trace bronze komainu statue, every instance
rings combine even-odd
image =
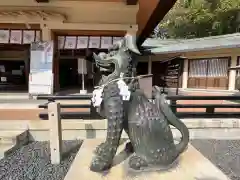
[[[107,54],[103,53],[99,53],[99,55],[93,54],[97,65],[102,73],[102,77],[97,88],[94,91],[92,101],[98,109],[99,113],[108,120],[107,134],[106,141],[98,146],[95,152],[95,156],[90,167],[91,171],[100,172],[110,168],[117,150],[123,129],[125,130],[129,137],[130,141],[126,147],[134,153],[129,160],[129,165],[132,170],[142,170],[154,167],[161,167],[165,168],[172,164],[177,158],[187,147],[189,140],[189,132],[185,124],[180,121],[171,110],[166,100],[165,95],[160,92],[160,88],[156,86],[153,88],[154,100],[153,102],[148,99],[139,87],[138,81],[138,77],[136,77],[136,54],[140,54],[140,53],[136,46],[135,37],[127,34],[123,39],[116,44],[112,46]],[[179,144],[174,144],[173,135],[169,125],[172,125],[178,129],[182,134],[182,138]]]

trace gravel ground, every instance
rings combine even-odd
[[[50,149],[49,142],[33,142],[23,147],[12,153],[6,158],[0,160],[0,180],[63,180],[81,144],[81,140],[76,140],[74,141],[63,141],[63,160],[60,165],[52,165],[50,161]]]
[[[233,180],[240,180],[240,140],[192,140],[192,145],[197,149],[206,157],[220,169],[230,178]]]
[[[50,150],[48,142],[33,142],[19,149],[8,156],[7,158],[0,160],[0,180],[63,180],[78,150],[81,144],[80,139],[75,141],[64,141],[63,146],[64,158],[60,165],[52,165],[50,162]],[[206,157],[219,168],[227,175],[233,180],[240,180],[240,140],[192,140],[191,143],[196,148]]]

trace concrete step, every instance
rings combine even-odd
[[[57,100],[54,102],[59,102],[61,104],[68,105],[71,104],[69,105],[74,104],[91,104],[91,100]]]
[[[28,100],[29,98],[29,94],[27,93],[0,93],[0,99],[5,100],[13,100],[11,99],[16,100]]]
[[[137,173],[129,172],[129,169],[127,168],[129,156],[123,151],[126,143],[122,143],[118,149],[118,151],[113,163],[113,167],[111,169],[108,173],[96,173],[89,170],[89,168],[93,155],[95,149],[97,145],[104,141],[101,139],[90,139],[84,141],[77,154],[64,180],[78,180],[79,178],[82,180],[88,180],[92,179],[97,180],[101,180],[105,179],[112,180],[119,180],[136,179],[140,180],[153,179],[159,179],[170,180],[174,179],[185,180],[208,179],[229,180],[229,178],[199,152],[193,146],[189,145],[188,149],[183,153],[179,159],[179,162],[177,166],[167,171],[159,172],[155,171],[143,173]]]
[[[26,130],[1,130],[0,133],[0,144],[13,144],[11,145],[25,144],[26,141],[28,141],[28,131]]]

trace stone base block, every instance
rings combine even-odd
[[[64,180],[121,180],[156,180],[160,179],[167,180],[172,180],[176,179],[181,180],[229,180],[229,178],[223,173],[190,144],[188,148],[179,158],[178,163],[175,167],[166,171],[156,171],[156,170],[149,172],[132,172],[127,168],[129,155],[124,151],[125,143],[124,141],[119,148],[116,156],[114,160],[113,167],[108,172],[100,173],[96,173],[89,170],[89,167],[94,154],[93,152],[97,145],[101,143],[104,140],[94,139],[90,140],[85,140],[82,145],[71,166]]]

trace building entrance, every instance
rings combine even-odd
[[[1,90],[8,90],[12,91],[16,90],[21,91],[27,91],[28,86],[27,79],[25,73],[26,73],[25,70],[26,66],[24,61],[8,60],[0,60],[0,74],[1,78],[0,87]]]
[[[91,61],[80,58],[65,58],[63,59],[59,59],[59,77],[60,91],[65,90],[69,91],[74,90],[77,94],[82,89],[82,85],[84,82],[84,90],[85,88],[88,92],[92,91],[95,84],[94,64]],[[82,64],[81,60],[84,60],[84,73],[82,73]]]
[[[1,44],[0,49],[0,91],[17,92],[27,92],[28,88],[29,63],[30,61],[29,45],[27,45]]]
[[[162,87],[164,91],[169,93],[173,95],[176,94],[178,94],[178,88],[182,86],[181,81],[182,83],[182,79],[183,67],[184,57],[174,57],[169,59],[158,61],[152,62],[153,83],[153,85],[156,85]]]
[[[109,47],[117,41],[121,39],[121,36],[110,36],[105,32],[99,32],[100,34],[97,36],[98,32],[93,32],[90,31],[83,35],[78,35],[84,32],[71,31],[67,32],[55,32],[56,37],[57,51],[57,55],[54,67],[55,67],[55,81],[56,91],[64,89],[74,88],[78,88],[78,94],[82,89],[81,93],[91,93],[93,90],[95,85],[97,85],[101,76],[94,64],[93,53],[94,51],[97,55],[100,52],[107,52]],[[120,35],[124,32],[119,32]],[[82,64],[83,62],[84,59],[84,65]],[[83,65],[85,67],[82,69]],[[63,34],[66,33],[66,35]]]
[[[80,79],[78,73],[78,63],[77,59],[60,59],[59,62],[59,80],[60,88],[61,90],[71,88],[78,88],[82,87],[80,85],[81,82],[79,82]]]

